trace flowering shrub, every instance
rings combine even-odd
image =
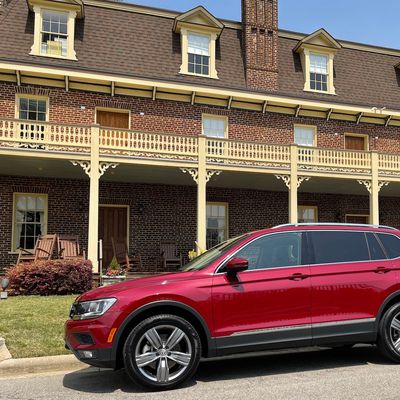
[[[47,261],[43,261],[26,264],[22,264],[9,268],[6,273],[6,277],[11,281],[8,289],[11,295],[39,295],[43,296],[58,295],[79,294],[87,291],[92,288],[92,265],[90,261],[84,260],[51,260]]]

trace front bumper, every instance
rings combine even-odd
[[[95,367],[104,368],[110,368],[115,369],[115,361],[112,356],[112,348],[97,348],[75,349],[71,346],[67,340],[65,340],[65,344],[66,348],[73,352],[77,359],[87,364]]]

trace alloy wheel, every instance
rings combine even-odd
[[[137,343],[135,351],[135,361],[138,368],[142,375],[153,382],[162,383],[167,383],[176,379],[184,373],[188,367],[192,358],[192,348],[188,335],[176,326],[170,325],[160,325],[151,328],[142,335]]]
[[[395,349],[399,354],[400,352],[400,313],[397,313],[392,320],[390,328],[390,338]]]

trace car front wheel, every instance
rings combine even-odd
[[[128,375],[134,382],[142,386],[157,390],[171,389],[181,384],[193,376],[198,367],[201,354],[201,342],[198,334],[193,326],[183,318],[172,315],[158,315],[146,319],[136,326],[129,335],[124,345],[123,354],[125,368]]]
[[[379,332],[378,346],[380,350],[384,355],[390,359],[395,362],[400,363],[400,303],[398,303],[389,308],[385,313],[380,323]]]

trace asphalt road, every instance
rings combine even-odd
[[[218,399],[264,400],[277,399],[281,400],[302,399],[349,399],[400,400],[399,382],[400,376],[400,365],[395,365],[382,358],[374,347],[357,347],[349,350],[328,350],[300,352],[286,354],[261,356],[202,362],[196,377],[184,387],[173,391],[158,393],[147,393],[131,384],[127,379],[123,371],[115,372],[88,368],[83,370],[74,372],[31,376],[4,379],[0,377],[0,399],[15,400],[51,400],[66,399],[70,400],[125,399],[183,400]]]

